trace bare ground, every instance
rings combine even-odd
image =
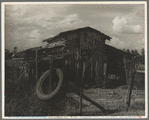
[[[83,100],[83,106],[84,106],[82,110],[82,115],[85,116],[92,116],[90,115],[97,116],[102,116],[106,115],[111,116],[121,116],[119,115],[125,116],[129,115],[130,116],[144,116],[145,114],[145,101],[144,90],[133,90],[132,95],[131,103],[130,108],[128,112],[126,112],[126,105],[127,95],[128,91],[125,89],[105,89],[105,90],[99,88],[86,90],[85,89],[84,94],[93,100],[97,103],[106,108],[108,111],[107,113],[103,113],[100,109],[93,105],[88,102],[89,101]],[[66,114],[69,115],[79,115],[80,110],[79,109],[79,105],[80,97],[77,95],[73,93],[70,93],[66,95],[70,97],[71,97],[76,101],[78,101],[74,104],[77,104],[78,103],[77,107],[78,109],[68,106],[71,107],[67,110],[70,111]]]

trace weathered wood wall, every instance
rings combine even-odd
[[[102,39],[101,35],[94,31],[86,30],[87,31],[82,31],[80,34],[80,49],[81,53],[79,54],[81,54],[86,51],[86,53],[90,58],[91,56],[91,63],[92,61],[91,65],[90,70],[91,68],[91,73],[90,73],[92,78],[93,78],[98,86],[100,86],[103,78],[103,54],[105,41],[106,40]]]
[[[90,72],[91,80],[94,80],[99,87],[103,78],[103,60],[104,52],[105,38],[109,39],[111,38],[98,31],[89,27],[87,27],[85,28],[78,29],[76,30],[68,31],[61,33],[53,38],[52,41],[49,41],[49,45],[54,43],[55,42],[62,43],[63,40],[65,44],[65,48],[66,52],[68,50],[73,51],[71,54],[71,59],[67,58],[68,59],[74,62],[70,65],[73,67],[67,67],[71,70],[68,70],[68,72],[72,77],[73,78],[80,81],[82,79],[83,61],[81,57],[82,57],[83,53],[87,53],[86,54],[89,58],[90,56],[90,60],[88,64],[90,65]],[[69,72],[72,71],[73,69],[73,72]]]

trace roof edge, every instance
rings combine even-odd
[[[91,29],[99,33],[99,34],[103,34],[102,35],[105,39],[106,41],[106,39],[110,41],[111,38],[112,40],[112,38],[97,30],[88,26],[88,27],[79,28],[67,31],[61,32],[53,37],[51,37],[42,41],[43,42],[47,42],[51,41],[52,43],[51,39],[52,40],[57,37],[70,32],[77,31],[78,30],[79,31],[85,29]]]

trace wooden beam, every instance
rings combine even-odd
[[[65,67],[66,69],[65,62],[65,56],[64,49],[66,48],[62,47],[62,59],[63,57],[62,62],[62,68],[64,75],[64,79],[66,74]]]
[[[49,66],[51,73],[50,71],[49,80],[49,84],[50,92],[52,92],[52,74],[53,62],[53,56],[51,56],[53,55],[49,56]]]
[[[91,58],[91,78],[93,78],[93,55]]]
[[[85,62],[83,62],[83,68],[82,72],[83,70],[82,74],[82,78],[81,85],[82,83],[80,94],[80,115],[82,115],[82,101],[83,87],[83,86],[84,81],[83,83],[84,79],[85,66]],[[81,60],[82,62],[81,58],[79,58],[80,64],[80,69],[82,66],[81,67],[82,63]],[[80,54],[82,57],[82,52],[80,47]]]
[[[36,50],[36,85],[38,81],[38,50]]]
[[[82,94],[82,98],[83,98],[88,101],[92,104],[99,108],[100,109],[104,112],[107,112],[107,110],[103,107],[89,98],[86,96]],[[72,90],[77,94],[80,96],[80,91],[76,89],[69,84],[68,83],[68,87]]]

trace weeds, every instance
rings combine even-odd
[[[21,64],[16,63],[18,64],[5,65],[5,116],[51,116],[64,115],[66,110],[74,108],[77,112],[76,107],[75,109],[76,105],[78,108],[79,103],[76,101],[72,101],[75,99],[71,99],[65,96],[65,94],[61,95],[58,99],[54,99],[53,101],[49,100],[45,101],[39,99],[36,94],[35,92],[35,88],[36,88],[35,84],[31,84],[31,81],[35,81],[35,78],[29,79],[28,77],[24,76],[19,80],[18,79],[20,75],[20,68]],[[97,116],[112,115],[116,115],[121,116],[119,115],[128,115],[137,115],[139,114],[138,110],[140,110],[144,111],[145,107],[145,106],[144,102],[134,102],[131,104],[130,111],[132,113],[126,113],[125,111],[126,105],[124,100],[121,100],[116,103],[118,104],[112,103],[106,100],[105,103],[103,100],[102,104],[110,111],[108,113],[104,113],[96,109],[95,110],[91,108],[91,111],[87,112],[85,111],[84,110],[83,115],[89,116],[93,116],[93,115]],[[144,80],[138,77],[135,81],[134,85],[134,89],[139,89],[143,90],[144,88]],[[103,93],[103,97],[100,92],[99,95],[96,90],[94,90],[88,95],[92,95],[92,92],[96,92],[95,94],[93,93],[93,95],[98,94],[98,98],[102,97],[105,98],[109,99],[110,95]],[[114,109],[110,109],[111,104],[115,104],[115,108]],[[76,112],[71,115],[75,116],[80,115]],[[108,88],[106,92],[109,92]],[[138,96],[142,97],[142,94]],[[67,105],[70,104],[71,102],[71,105]],[[141,113],[144,114],[144,112]],[[95,96],[90,96],[93,97]]]
[[[28,77],[24,76],[18,81],[20,74],[21,69],[20,71],[21,64],[15,64],[11,65],[11,66],[6,64],[5,75],[5,116],[50,116],[58,114],[62,109],[60,110],[56,107],[62,102],[60,101],[56,101],[55,99],[55,103],[48,100],[46,101],[44,101],[38,98],[35,92],[35,88],[36,88],[35,84],[31,84],[31,81],[35,81],[35,78],[31,80]],[[60,100],[62,100],[61,98]]]

